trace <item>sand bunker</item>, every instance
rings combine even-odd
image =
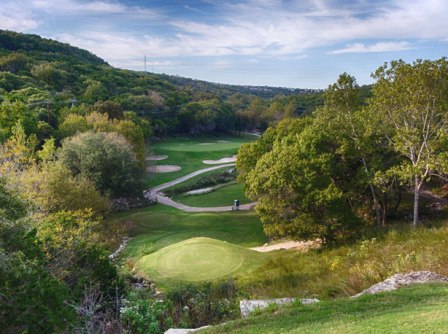
[[[219,140],[216,142],[221,143],[226,143],[230,141],[226,140]]]
[[[214,189],[213,187],[210,187],[206,188],[198,189],[186,192],[187,195],[200,195],[209,193],[213,191]]]
[[[166,173],[173,172],[181,170],[181,167],[176,165],[160,165],[156,166],[151,166],[146,168],[147,172],[158,173]]]
[[[236,162],[237,156],[235,155],[231,157],[222,158],[218,160],[203,160],[202,162],[205,164],[215,165],[216,164],[222,164],[227,163]]]
[[[281,250],[292,249],[305,251],[314,248],[318,248],[320,245],[320,243],[316,241],[286,241],[288,242],[284,242],[270,245],[268,244],[258,247],[250,248],[253,250],[260,252],[268,252],[276,250]]]
[[[201,143],[198,145],[212,145],[215,143]]]
[[[166,155],[150,155],[145,159],[148,161],[158,161],[167,159],[169,157]]]

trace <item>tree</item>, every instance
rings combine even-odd
[[[244,182],[248,197],[258,202],[256,208],[263,223],[265,232],[272,238],[290,237],[296,239],[320,238],[324,243],[332,243],[336,241],[353,235],[355,227],[359,226],[360,219],[349,205],[349,194],[344,191],[344,185],[341,181],[348,166],[341,164],[340,156],[335,153],[336,144],[332,138],[313,123],[313,119],[303,119],[283,120],[274,128],[270,128],[257,142],[242,146],[238,153],[237,167],[240,173],[239,180]]]
[[[22,53],[15,52],[2,57],[0,57],[0,71],[7,71],[15,74],[22,70],[26,69],[27,65],[29,62],[29,58]]]
[[[379,125],[395,152],[406,159],[399,165],[390,170],[402,180],[413,184],[414,195],[413,226],[418,224],[420,192],[424,183],[432,176],[441,176],[447,170],[446,157],[447,159],[446,145],[448,138],[448,63],[445,57],[437,61],[418,60],[410,64],[401,61],[393,61],[380,67],[373,76],[377,80],[373,88],[373,96],[369,101],[369,107],[373,114],[377,115]]]
[[[332,137],[337,145],[337,152],[350,167],[346,172],[344,191],[350,192],[353,205],[357,202],[361,203],[369,198],[374,210],[378,227],[385,225],[387,213],[387,201],[389,197],[375,185],[375,175],[386,170],[390,165],[388,159],[390,155],[386,145],[382,143],[381,136],[368,112],[361,107],[359,95],[360,91],[355,78],[343,72],[339,77],[336,83],[329,86],[324,95],[324,105],[315,111],[316,123],[320,129]],[[391,187],[384,187],[385,191]],[[368,197],[365,189],[368,189]]]
[[[277,140],[274,144],[272,150],[262,156],[258,161],[255,168],[247,175],[246,192],[250,198],[258,201],[256,208],[264,225],[265,232],[273,238],[290,237],[297,239],[319,238],[325,243],[330,244],[344,238],[350,237],[359,221],[352,209],[348,205],[347,196],[342,190],[337,181],[341,168],[338,162],[338,157],[333,154],[334,148],[332,140],[323,132],[319,132],[312,126],[304,128],[302,132],[293,132],[284,140]]]
[[[35,165],[27,170],[21,177],[24,195],[36,208],[40,212],[46,214],[64,210],[75,210],[90,209],[96,214],[103,215],[108,212],[109,208],[108,199],[100,194],[96,188],[94,182],[81,175],[73,176],[70,170],[59,162],[47,161],[39,165]]]
[[[122,136],[114,132],[109,133],[89,131],[64,140],[59,154],[61,162],[70,169],[73,175],[80,175],[90,180],[95,183],[97,189],[103,193],[109,193],[114,196],[122,196],[132,194],[140,194],[143,188],[142,181],[143,172],[129,142]]]
[[[68,114],[60,125],[58,133],[61,139],[75,135],[75,134],[85,132],[93,128],[91,125],[87,123],[85,117],[75,114]]]
[[[94,104],[93,109],[94,110],[100,113],[106,113],[110,119],[122,119],[123,117],[123,109],[120,103],[108,100],[106,101],[98,101]]]

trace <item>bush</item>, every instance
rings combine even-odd
[[[236,299],[237,292],[234,283],[232,281],[214,285],[207,283],[196,285],[181,286],[167,293],[166,299],[155,299],[143,290],[139,290],[130,292],[123,302],[123,306],[121,309],[121,320],[124,327],[135,334],[159,334],[172,327],[193,328],[211,324],[216,324],[228,320],[236,318],[239,314],[239,308]]]

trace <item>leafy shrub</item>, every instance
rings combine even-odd
[[[170,314],[171,303],[167,301],[151,299],[144,291],[133,291],[123,301],[123,305],[120,311],[121,315],[121,319],[123,326],[134,334],[160,334],[172,326],[172,320]]]

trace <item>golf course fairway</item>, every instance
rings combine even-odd
[[[264,261],[265,257],[261,254],[243,247],[215,239],[203,237],[196,237],[176,243],[161,249],[154,253],[142,257],[135,265],[135,269],[139,272],[148,274],[157,281],[163,280],[167,285],[171,281],[195,282],[223,278],[251,269]]]

